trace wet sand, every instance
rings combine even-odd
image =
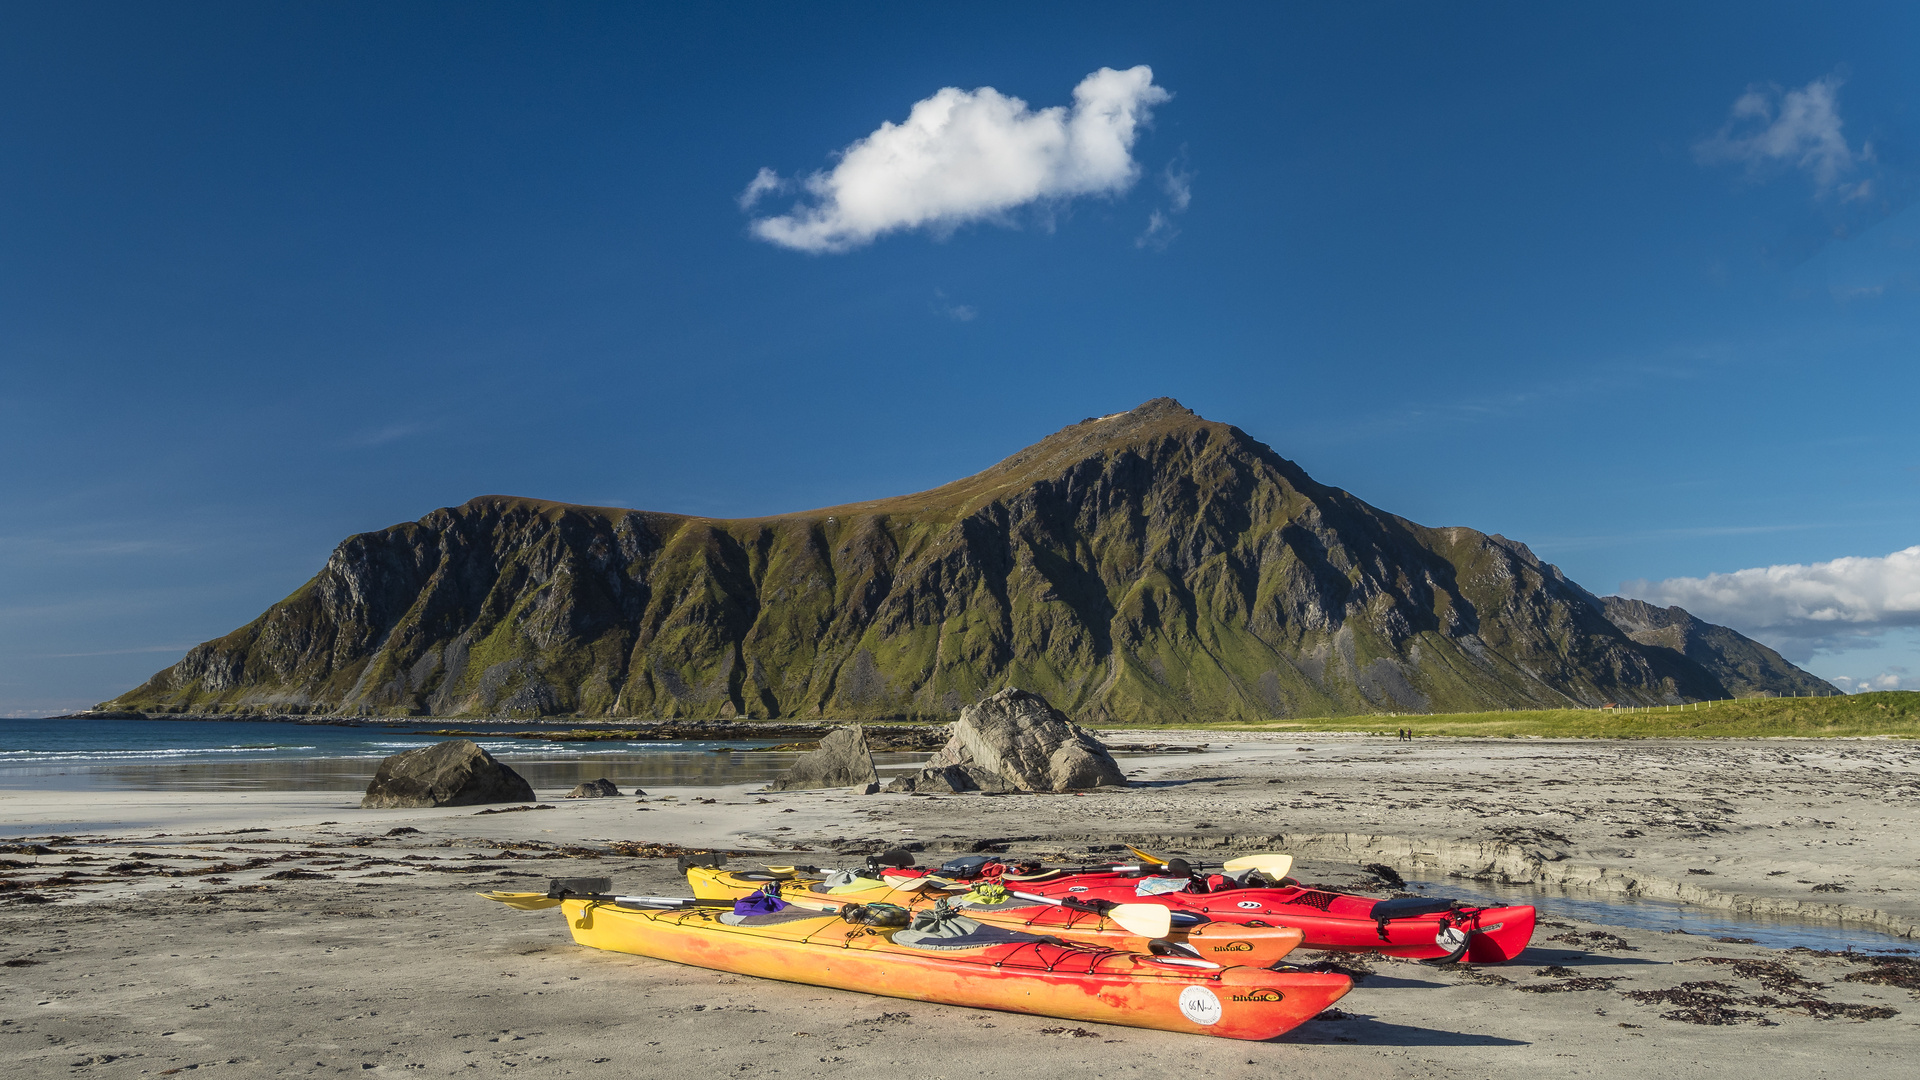
[[[1212,744],[1209,754],[1122,757],[1137,782],[1130,790],[1059,796],[856,796],[841,792],[757,794],[745,787],[651,789],[646,799],[564,800],[542,790],[547,809],[482,815],[473,808],[361,811],[348,793],[241,794],[0,792],[0,835],[52,849],[0,856],[0,1057],[16,1076],[223,1075],[498,1072],[663,1077],[827,1072],[852,1077],[1273,1075],[1277,1069],[1345,1076],[1667,1075],[1708,1069],[1743,1075],[1909,1075],[1920,1016],[1920,992],[1856,978],[1878,970],[1861,958],[1790,952],[1562,919],[1542,927],[1524,958],[1503,966],[1445,969],[1380,959],[1337,1011],[1273,1043],[1250,1044],[946,1007],[763,981],[575,948],[555,912],[518,913],[473,897],[481,889],[540,889],[549,875],[610,875],[623,891],[685,892],[672,860],[621,841],[775,852],[827,866],[889,843],[919,844],[923,861],[976,847],[1082,858],[1123,842],[1197,854],[1277,848],[1297,854],[1300,878],[1353,889],[1380,888],[1360,866],[1380,862],[1432,882],[1453,874],[1532,881],[1812,917],[1842,917],[1901,934],[1920,921],[1920,752],[1896,740],[1633,741],[1419,740],[1155,732],[1155,741]]]

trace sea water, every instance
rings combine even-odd
[[[1916,942],[1856,924],[1808,921],[1747,913],[1665,900],[1473,881],[1452,878],[1410,883],[1425,895],[1454,898],[1487,905],[1533,905],[1544,922],[1559,917],[1604,925],[1697,936],[1709,940],[1720,938],[1745,939],[1763,947],[1781,949],[1800,947],[1821,950],[1889,951],[1914,949]],[[1534,937],[1536,944],[1561,931],[1542,926]]]
[[[363,791],[383,757],[450,738],[409,726],[102,718],[69,720],[0,719],[0,788],[58,789]],[[472,736],[477,744],[521,773],[537,790],[546,791],[605,776],[624,790],[634,786],[709,786],[769,782],[792,764],[798,753],[761,751],[778,740],[719,740],[554,742],[516,737],[510,732]],[[883,774],[911,769],[926,755],[881,753],[874,756]]]

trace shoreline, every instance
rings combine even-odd
[[[0,854],[0,886],[62,879],[36,904],[0,890],[0,962],[0,1015],[18,1073],[31,1078],[232,1065],[237,1074],[318,1075],[386,1068],[464,1075],[467,1066],[668,1077],[829,1067],[848,1078],[971,1076],[1090,1076],[1088,1049],[1116,1052],[1098,1075],[1156,1075],[1155,1058],[1173,1052],[1196,1078],[1258,1077],[1296,1068],[1339,1080],[1442,1076],[1512,1080],[1581,1071],[1656,1078],[1692,1061],[1766,1080],[1802,1075],[1810,1059],[1868,1077],[1904,1075],[1920,1024],[1920,991],[1882,984],[1869,954],[1770,948],[1563,914],[1543,918],[1529,951],[1510,964],[1443,969],[1347,954],[1337,961],[1368,974],[1333,1011],[1272,1043],[1250,1044],[972,1010],[761,980],[574,947],[552,913],[515,913],[472,896],[487,889],[538,890],[549,876],[612,876],[621,888],[684,895],[673,856],[688,847],[760,853],[738,864],[804,861],[831,867],[898,843],[920,848],[923,865],[968,850],[1094,859],[1130,842],[1169,854],[1288,849],[1304,882],[1384,896],[1366,864],[1589,889],[1816,917],[1864,913],[1911,933],[1920,912],[1920,748],[1905,740],[1389,740],[1321,734],[1188,731],[1208,753],[1122,754],[1132,787],[1073,794],[986,796],[855,795],[843,790],[767,793],[750,784],[650,788],[647,797],[564,800],[539,788],[540,805],[361,811],[352,793],[0,793],[0,845],[43,844],[48,854]],[[1168,737],[1157,731],[1114,737],[1117,750]],[[1702,1011],[1679,1000],[1725,1002]]]

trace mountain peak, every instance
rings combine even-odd
[[[1234,431],[1229,425],[1207,420],[1170,397],[1158,397],[1124,412],[1089,418],[1060,430],[1035,444],[1035,449],[1055,440],[1068,439],[1123,444],[1144,438],[1198,430]]]
[[[971,513],[989,502],[1012,496],[1033,485],[1062,480],[1091,461],[1105,462],[1130,453],[1152,464],[1162,461],[1162,449],[1173,443],[1190,453],[1233,448],[1266,457],[1292,471],[1291,465],[1232,425],[1206,420],[1171,397],[1159,397],[1124,412],[1089,418],[1061,429],[977,473],[919,493],[833,507],[814,513]]]

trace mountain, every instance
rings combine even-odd
[[[1718,627],[1673,641],[1610,621],[1609,607],[1517,542],[1465,528],[1424,528],[1322,484],[1237,428],[1201,419],[1168,398],[1071,426],[973,476],[918,494],[774,517],[725,520],[489,496],[344,541],[314,578],[245,627],[192,649],[182,661],[101,709],[212,713],[256,711],[401,715],[808,717],[954,716],[961,706],[1009,685],[1036,691],[1082,722],[1195,722],[1396,711],[1671,702],[1798,686],[1805,673],[1746,662],[1760,647]]]
[[[1753,696],[1765,693],[1788,696],[1838,694],[1834,686],[1792,665],[1776,651],[1729,628],[1701,621],[1678,606],[1661,608],[1639,600],[1610,596],[1602,598],[1602,609],[1607,618],[1631,639],[1650,650],[1662,650],[1688,660],[1713,673],[1732,697]]]

